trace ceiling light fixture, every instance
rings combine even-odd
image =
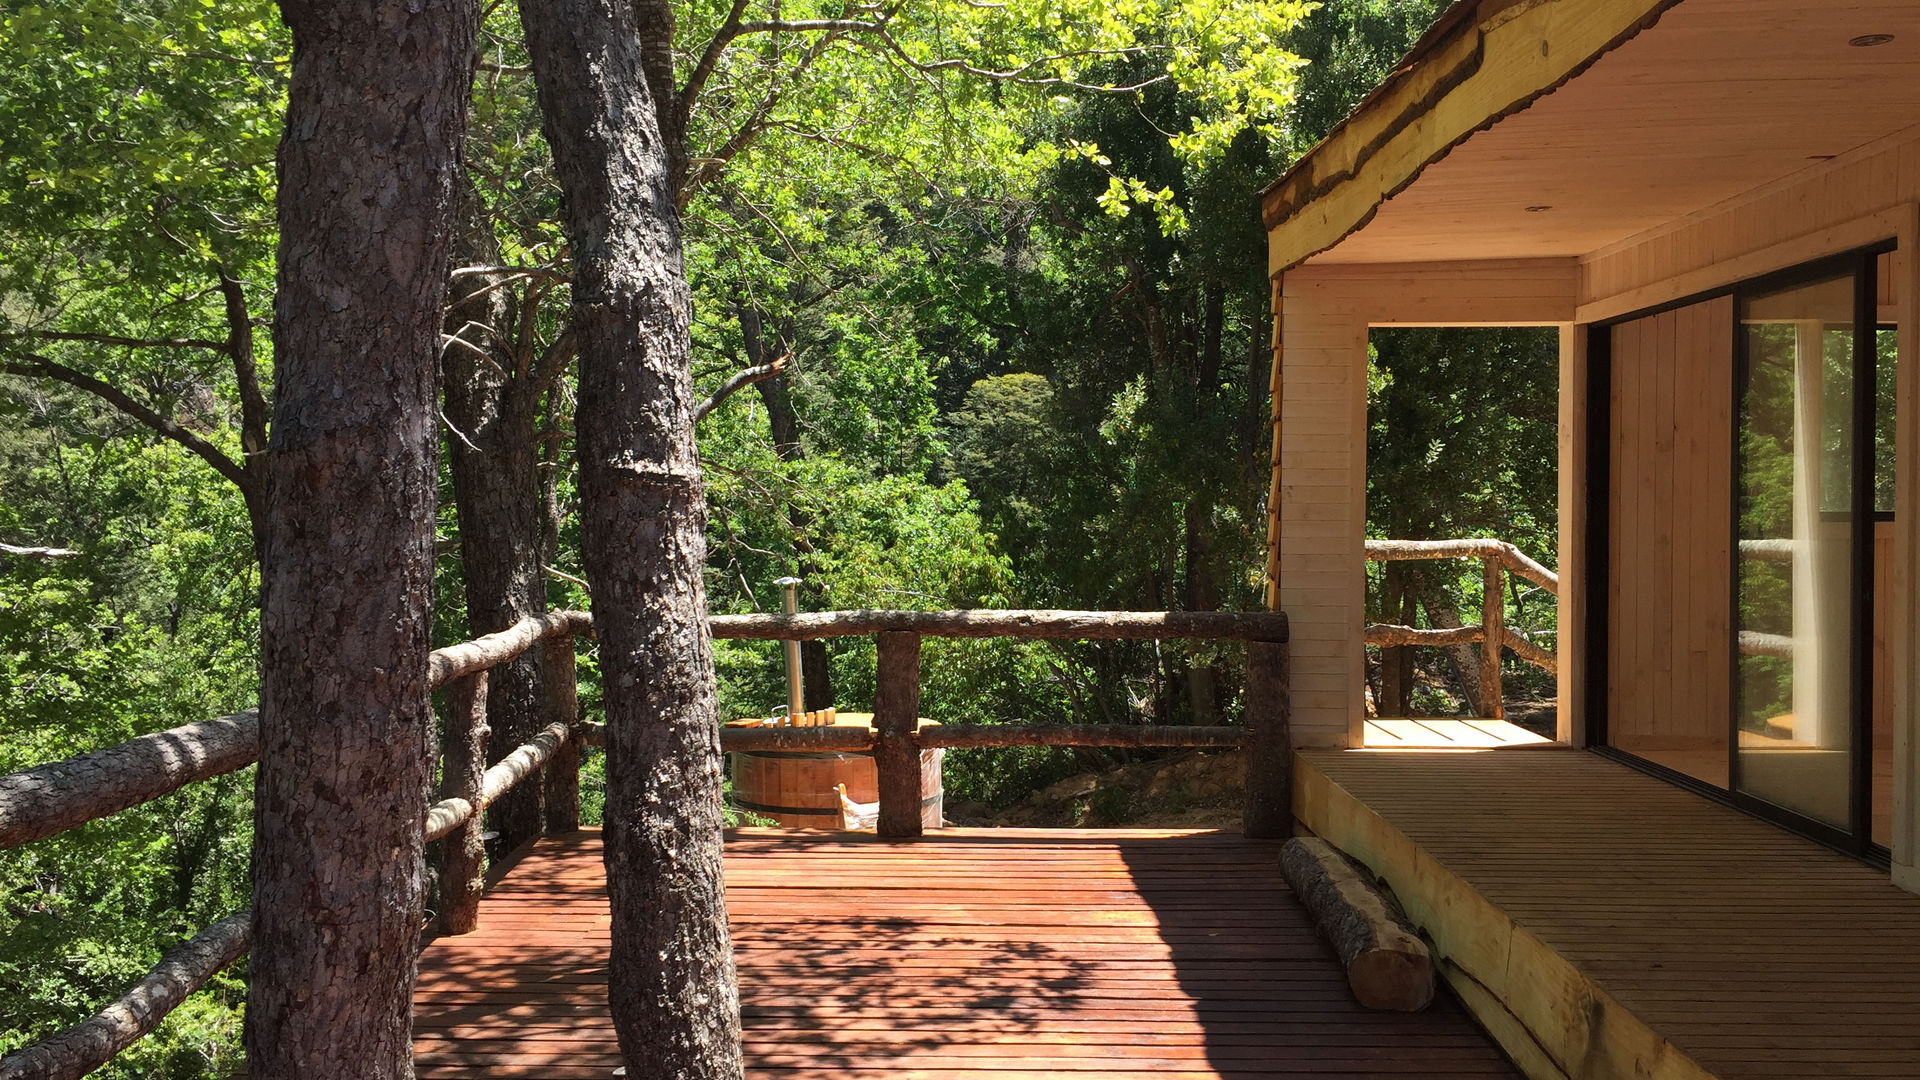
[[[1848,40],[1850,46],[1862,48],[1879,46],[1889,43],[1894,40],[1894,35],[1886,33],[1863,34]]]
[[[1541,204],[1543,205],[1531,205],[1524,208],[1525,212],[1532,213],[1537,213],[1549,211],[1554,208],[1550,205]]]

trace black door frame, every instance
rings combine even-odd
[[[1877,257],[1896,248],[1892,238],[1586,325],[1587,477],[1585,667],[1586,728],[1588,749],[1877,865],[1889,865],[1890,851],[1871,842],[1873,551],[1877,330]],[[1612,746],[1608,726],[1612,460],[1612,330],[1623,323],[1721,298],[1732,299],[1733,399],[1729,582],[1731,602],[1729,634],[1738,634],[1739,416],[1748,367],[1746,337],[1739,318],[1745,297],[1850,273],[1854,281],[1853,487],[1849,504],[1853,520],[1866,526],[1854,530],[1851,572],[1850,712],[1853,720],[1849,798],[1849,828],[1840,830],[1739,790],[1737,641],[1730,644],[1728,787],[1724,789]]]

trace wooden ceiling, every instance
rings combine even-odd
[[[1920,3],[1915,0],[1683,0],[1572,80],[1455,147],[1379,208],[1370,222],[1311,260],[1315,263],[1397,262],[1583,255],[1920,123]],[[1873,47],[1851,47],[1850,38],[1891,33],[1893,41]]]

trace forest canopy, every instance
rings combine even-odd
[[[800,575],[804,608],[1257,609],[1261,604],[1271,320],[1258,193],[1367,94],[1438,13],[1440,0],[1053,0],[1047,3],[763,4],[677,2],[669,120],[693,318],[692,378],[709,405],[695,432],[708,500],[706,594],[715,614],[773,610],[777,577]],[[253,705],[258,690],[261,497],[274,377],[275,151],[285,113],[291,39],[274,6],[259,0],[74,0],[0,5],[0,543],[62,550],[63,555],[0,555],[0,773]],[[482,22],[445,333],[433,642],[458,642],[510,610],[587,607],[573,448],[577,376],[560,194],[516,10],[494,3]],[[0,1053],[84,1017],[184,936],[246,905],[253,777],[247,770],[0,856]],[[1399,331],[1375,337],[1369,514],[1377,536],[1498,535],[1552,561],[1554,355],[1536,334]],[[1212,643],[986,641],[927,642],[923,710],[935,720],[1206,724],[1237,718],[1240,657]],[[241,972],[232,972],[102,1075],[229,1076],[237,1065]],[[1110,758],[1041,749],[953,754],[948,790],[993,805]],[[764,716],[785,700],[777,646],[715,642],[721,716]],[[809,645],[809,704],[870,705],[876,660],[870,639]],[[1450,581],[1427,583],[1431,609],[1478,603]],[[596,658],[582,652],[583,704],[597,709]]]

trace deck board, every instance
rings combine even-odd
[[[954,830],[894,844],[846,834],[744,830],[728,834],[726,869],[749,1075],[796,1080],[884,1073],[892,1080],[1011,1080],[1044,1075],[1086,1080],[1212,1080],[1219,1077],[1517,1077],[1516,1072],[1450,997],[1417,1016],[1369,1012],[1352,1002],[1340,967],[1278,875],[1275,845],[1221,834],[1144,830]],[[416,1066],[419,1077],[607,1077],[619,1062],[604,1004],[608,914],[597,833],[543,839],[483,900],[477,933],[434,941],[423,955],[416,999]]]
[[[1360,803],[1705,1069],[1727,1080],[1750,1077],[1920,1076],[1920,898],[1893,887],[1887,874],[1722,805],[1593,754],[1579,752],[1442,754],[1307,751],[1301,759]]]

